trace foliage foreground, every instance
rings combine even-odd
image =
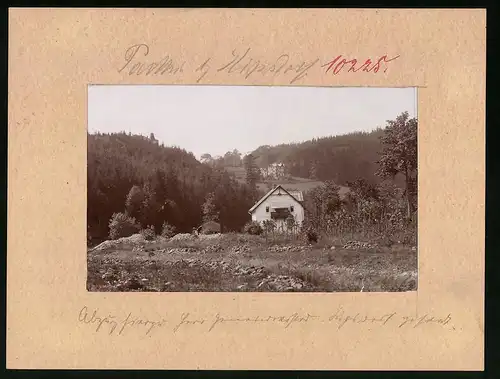
[[[185,234],[168,239],[161,237],[149,242],[140,234],[114,241],[108,241],[88,251],[88,267],[87,290],[94,291],[182,292],[193,291],[214,292],[228,291],[263,292],[392,292],[413,291],[417,290],[417,252],[415,247],[400,245],[386,246],[354,240],[334,240],[322,239],[311,245],[290,240],[231,233],[200,236]]]

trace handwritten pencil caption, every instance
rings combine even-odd
[[[341,306],[333,313],[325,316],[295,313],[284,315],[264,315],[231,317],[217,313],[209,317],[197,317],[189,313],[183,313],[176,319],[170,320],[166,318],[150,319],[134,315],[130,312],[122,317],[115,315],[101,313],[99,309],[90,309],[84,305],[78,315],[78,321],[83,324],[88,325],[93,331],[110,335],[123,335],[126,331],[136,330],[146,335],[151,335],[156,331],[168,327],[173,333],[196,326],[201,327],[200,331],[211,332],[215,329],[236,324],[248,324],[253,326],[264,325],[273,325],[287,329],[291,328],[297,325],[312,324],[319,324],[339,330],[353,326],[388,327],[400,329],[417,328],[433,325],[443,327],[452,331],[456,330],[452,322],[451,314],[440,316],[425,314],[417,316],[402,315],[396,312],[378,315],[371,315],[358,313],[354,314],[348,313]]]
[[[151,48],[146,44],[142,43],[130,46],[126,49],[117,72],[130,76],[150,76],[179,75],[185,72],[196,73],[196,82],[201,83],[209,77],[222,73],[239,78],[248,79],[258,76],[270,78],[283,77],[291,84],[298,82],[314,70],[320,70],[320,73],[328,75],[338,75],[342,73],[369,73],[376,74],[380,72],[386,73],[393,62],[398,59],[400,55],[395,56],[381,55],[374,58],[349,58],[341,54],[329,60],[323,61],[318,57],[306,60],[299,59],[288,53],[283,53],[271,59],[264,59],[253,54],[252,48],[240,49],[233,49],[229,55],[217,59],[213,57],[207,57],[199,62],[178,59],[168,54],[164,54],[160,59],[152,59],[150,54]]]

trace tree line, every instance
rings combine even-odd
[[[243,165],[243,161],[242,154],[236,149],[227,152],[222,156],[213,156],[208,153],[204,153],[201,157],[201,162],[213,166],[221,168],[226,167],[239,167]]]

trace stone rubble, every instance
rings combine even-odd
[[[204,240],[214,240],[219,239],[223,236],[222,235],[221,233],[217,233],[213,234],[200,234],[198,237],[199,239]]]
[[[257,286],[258,289],[262,289],[269,288],[270,290],[281,291],[299,291],[304,289],[307,287],[307,283],[297,278],[292,277],[285,275],[278,275],[272,274],[263,279]]]
[[[125,237],[114,240],[109,240],[105,241],[89,250],[92,252],[98,252],[110,249],[117,249],[123,246],[132,246],[136,247],[140,245],[145,245],[147,241],[144,238],[141,234],[135,234],[128,237]]]
[[[197,238],[197,236],[190,233],[179,233],[170,238],[170,241],[178,241],[193,240]]]
[[[305,250],[306,248],[305,246],[293,245],[272,245],[268,250],[268,251],[273,252],[296,252]]]
[[[168,241],[183,241],[170,247],[153,242],[145,241],[142,235],[138,234],[112,241],[106,241],[91,250],[98,252],[114,248],[119,249],[125,247],[137,253],[147,253],[137,255],[131,259],[146,267],[153,266],[152,270],[157,270],[154,266],[160,263],[162,267],[174,267],[180,272],[190,269],[200,270],[202,275],[205,271],[237,277],[237,291],[304,291],[312,288],[313,284],[292,275],[278,275],[263,266],[237,264],[240,256],[251,253],[259,249],[260,245],[256,245],[243,239],[230,240],[231,244],[224,244],[224,241],[219,241],[221,234],[216,234],[195,236],[184,232],[173,237]],[[146,291],[151,287],[161,288],[165,291],[172,290],[177,284],[168,281],[162,284],[155,283],[155,278],[134,277],[134,273],[126,269],[121,272],[110,270],[98,271],[99,275],[98,279],[108,285],[115,285],[118,290],[133,290]],[[277,253],[307,252],[311,247],[303,244],[277,244],[264,247],[266,252]],[[345,245],[329,246],[322,247],[326,251],[339,249],[366,250],[378,248],[377,244],[357,241],[348,241]],[[100,254],[89,255],[89,262],[97,258],[104,266],[109,264],[113,265],[122,264],[124,260]],[[212,240],[200,245],[188,241],[196,238]],[[177,254],[181,257],[173,257],[166,259],[161,259],[162,255]],[[416,280],[411,275],[400,278],[407,281]],[[218,253],[224,253],[224,257],[217,258]],[[181,246],[177,245],[193,245],[197,247]],[[207,258],[207,254],[214,254],[214,256]],[[285,269],[284,273],[292,273]],[[410,247],[415,252],[416,247]]]
[[[229,250],[229,254],[232,255],[237,255],[241,254],[248,253],[250,252],[250,248],[248,246],[244,245],[236,245],[238,246],[234,246]]]
[[[207,253],[218,253],[224,251],[224,250],[221,245],[217,244],[212,244],[214,245],[210,245],[204,248],[202,252]]]
[[[376,244],[371,243],[367,242],[353,241],[348,241],[343,247],[343,249],[374,249],[378,247]]]

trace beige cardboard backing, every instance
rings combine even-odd
[[[485,10],[322,10],[72,9],[10,9],[9,32],[8,249],[7,367],[14,368],[344,369],[438,369],[477,370],[483,368],[485,121]],[[290,85],[290,71],[286,75],[254,74],[247,79],[238,73],[216,72],[216,68],[231,60],[232,51],[248,49],[263,61],[273,62],[284,53],[296,64],[318,58],[320,62],[294,85],[325,86],[418,86],[419,147],[419,292],[393,293],[278,294],[268,293],[88,293],[86,289],[86,167],[87,89],[88,84],[195,84],[200,73],[194,70],[211,56],[213,65],[200,84]],[[129,75],[123,67],[126,48],[143,42],[151,48],[144,61],[158,60],[168,54],[176,61],[186,61],[182,73],[159,75]],[[294,313],[320,315],[323,321],[297,322],[287,328],[272,322],[233,322],[218,326],[208,333],[207,323],[184,326],[174,333],[173,328],[185,311],[194,319],[213,319],[217,312],[225,317],[286,316]],[[396,311],[398,317],[452,317],[449,323],[427,322],[417,327],[399,327],[397,323],[346,323],[342,328],[324,319],[342,306],[346,314],[377,316]],[[107,333],[107,322],[96,332],[97,324],[78,321],[83,306],[98,316],[125,317],[128,313],[145,320],[166,320],[147,335],[139,322],[120,335]],[[340,55],[365,61],[385,55],[398,58],[376,73],[343,71],[336,76],[319,66]]]

